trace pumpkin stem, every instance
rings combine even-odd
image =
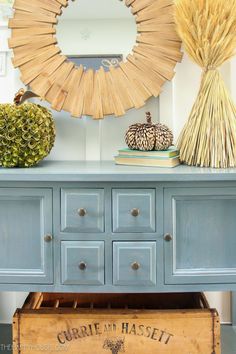
[[[146,119],[148,124],[152,124],[152,117],[150,112],[146,112]]]
[[[15,95],[14,99],[14,103],[15,105],[19,105],[21,102],[21,100],[25,92],[25,91],[22,87]]]
[[[38,95],[31,91],[25,91],[22,87],[16,94],[14,100],[14,104],[17,105],[17,106],[22,104],[27,100],[34,97],[39,97]]]

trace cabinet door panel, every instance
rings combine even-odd
[[[166,283],[171,284],[223,283],[236,282],[236,259],[235,255],[236,245],[236,188],[170,188],[165,191],[165,232],[173,234],[173,240],[170,242],[165,242],[165,275]]]
[[[44,242],[44,235],[52,233],[52,193],[50,189],[11,188],[11,189],[2,188],[0,191],[0,241],[1,245],[0,250],[0,283],[53,283],[53,277],[52,242],[48,243]]]

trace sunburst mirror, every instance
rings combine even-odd
[[[180,49],[181,42],[176,32],[173,15],[173,0],[124,0],[123,5],[128,7],[135,19],[137,27],[137,36],[135,45],[129,55],[115,67],[112,64],[106,72],[103,67],[97,70],[86,68],[82,65],[77,66],[63,54],[57,42],[57,29],[58,19],[63,13],[64,8],[71,5],[71,0],[15,0],[13,5],[14,11],[13,18],[9,20],[9,26],[12,30],[9,45],[14,51],[13,65],[21,70],[21,79],[25,85],[29,85],[36,94],[50,103],[52,108],[59,111],[64,110],[70,112],[72,116],[77,117],[84,115],[91,116],[96,119],[101,119],[108,115],[123,116],[128,109],[142,107],[151,96],[159,96],[165,81],[173,79],[175,64],[181,60],[182,56]],[[90,0],[92,5],[94,0]]]

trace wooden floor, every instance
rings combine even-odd
[[[228,325],[224,325],[223,327],[222,325],[222,354],[236,354],[236,328],[232,328],[234,327]],[[0,354],[10,354],[12,353],[11,342],[11,326],[9,325],[0,325]]]

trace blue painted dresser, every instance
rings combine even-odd
[[[216,290],[227,290],[236,291],[236,170],[216,170],[193,168],[182,166],[172,169],[143,168],[122,166],[115,166],[113,162],[53,162],[45,161],[37,167],[28,169],[0,169],[0,291],[101,292],[166,292]]]

